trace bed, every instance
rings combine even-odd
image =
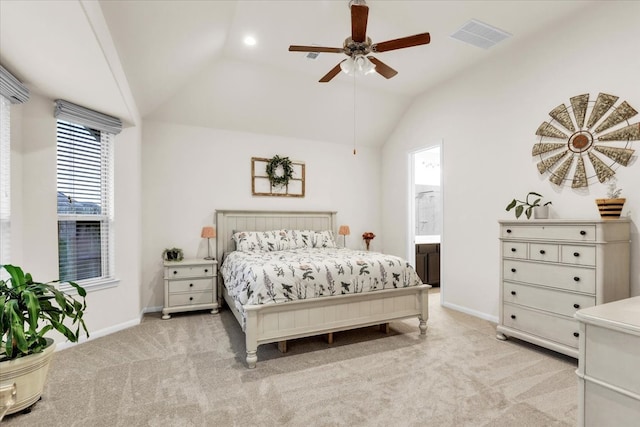
[[[234,314],[245,334],[247,367],[256,367],[258,345],[386,323],[396,320],[418,317],[420,334],[426,335],[428,312],[428,285],[421,283],[415,272],[405,261],[393,256],[334,248],[327,239],[336,229],[336,212],[318,211],[314,212],[248,211],[216,210],[217,235],[216,254],[221,265],[218,277],[218,293]],[[259,232],[273,232],[278,230],[282,235],[283,247],[277,240],[263,241],[241,240],[244,234],[254,237]],[[257,282],[257,290],[247,292],[247,286],[236,283],[238,279],[247,281],[249,276]],[[312,233],[313,244],[319,242],[317,250],[304,246],[315,246],[305,241],[304,233]],[[357,275],[350,279],[343,279],[342,272],[350,267]],[[289,275],[287,266],[296,264],[297,278]],[[271,246],[254,251],[252,247],[261,244]],[[284,287],[274,291],[275,282],[284,283]],[[300,242],[299,247],[289,246],[294,241]],[[322,264],[321,257],[327,259],[328,265]],[[231,282],[225,284],[224,275]],[[366,274],[359,274],[364,267]],[[281,267],[276,261],[284,263]]]

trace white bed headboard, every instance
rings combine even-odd
[[[233,233],[239,231],[263,231],[283,229],[308,230],[320,231],[325,230],[331,230],[336,234],[336,211],[248,211],[216,210],[216,225],[217,229],[216,254],[218,261],[222,262],[224,253],[235,250],[232,238]]]

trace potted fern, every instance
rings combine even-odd
[[[9,414],[23,410],[27,413],[39,399],[43,390],[49,365],[55,346],[54,340],[45,336],[53,329],[59,332],[72,342],[77,342],[82,330],[89,336],[83,317],[86,306],[86,290],[74,282],[67,282],[77,291],[79,298],[77,299],[56,288],[53,282],[47,283],[35,282],[30,273],[25,274],[21,268],[13,265],[1,265],[0,272],[4,270],[8,275],[6,279],[0,279],[0,325],[1,329],[0,352],[0,386],[10,386],[15,383],[17,393],[14,405],[8,410]]]

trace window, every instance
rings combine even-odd
[[[113,221],[112,162],[113,134],[57,118],[57,201],[58,223],[59,277],[62,282],[71,281],[79,282],[84,286],[96,283],[110,281],[114,278],[112,241]]]
[[[10,184],[10,101],[3,96],[0,96],[0,265],[11,263],[10,250],[10,230],[11,226],[10,215],[11,211]]]

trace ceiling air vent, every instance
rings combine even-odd
[[[492,26],[477,20],[473,19],[463,25],[461,28],[451,35],[452,38],[456,39],[480,48],[487,49],[504,40],[512,36],[511,34]]]

